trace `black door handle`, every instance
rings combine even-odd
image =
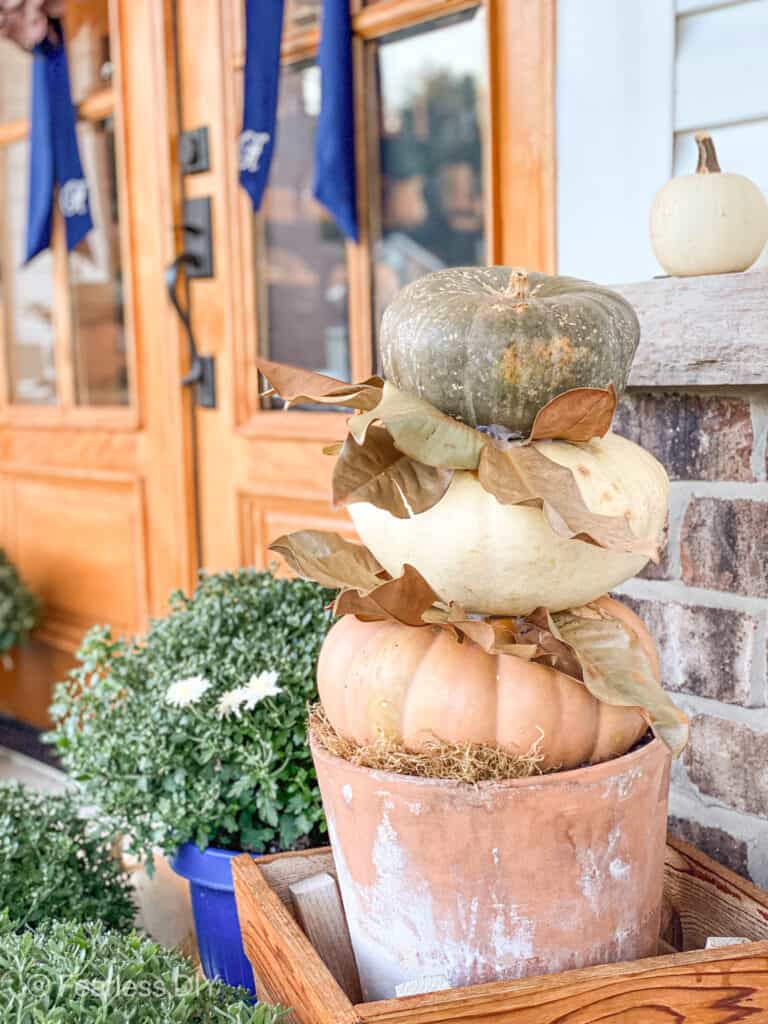
[[[184,309],[179,299],[178,288],[182,267],[197,268],[199,263],[198,256],[185,252],[178,256],[166,269],[165,278],[167,293],[183,325],[187,338],[190,357],[190,371],[180,379],[183,386],[196,386],[196,401],[199,406],[209,408],[216,408],[215,365],[213,356],[200,354],[194,337],[188,309]]]

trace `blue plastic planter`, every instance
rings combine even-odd
[[[192,843],[186,843],[179,848],[172,862],[173,869],[190,883],[191,898],[198,948],[204,973],[210,979],[219,978],[230,985],[243,987],[255,993],[253,973],[242,944],[231,871],[231,860],[240,852],[210,847],[202,851]]]

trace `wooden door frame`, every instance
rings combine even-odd
[[[285,466],[280,487],[286,523],[312,520],[317,527],[337,528],[343,517],[327,508],[331,459],[319,464],[318,442],[343,435],[344,416],[310,412],[287,415],[258,408],[256,297],[250,203],[237,181],[236,140],[240,130],[240,77],[244,63],[243,0],[177,0],[183,129],[209,125],[212,169],[185,180],[186,195],[210,195],[213,203],[215,279],[193,282],[192,320],[203,351],[216,356],[219,409],[196,411],[204,566],[222,568],[250,562],[263,563],[261,511],[271,495],[268,481]],[[363,50],[366,41],[416,21],[425,22],[484,3],[488,19],[487,174],[489,261],[555,271],[555,0],[381,0],[369,6],[353,0],[354,57],[357,74],[356,118],[361,134]],[[362,217],[362,246],[349,245],[351,354],[355,377],[366,376],[371,366],[361,353],[372,332],[370,295],[361,284],[367,276],[366,217]],[[317,30],[296,34],[285,30],[282,57],[294,61],[311,56],[317,44]],[[367,210],[368,171],[363,145],[358,147],[358,207]]]
[[[15,670],[0,676],[0,705],[5,713],[45,726],[52,684],[62,677],[93,618],[76,599],[88,586],[90,569],[97,581],[92,592],[106,596],[98,619],[130,634],[144,630],[149,616],[163,614],[171,591],[194,586],[198,565],[192,397],[179,383],[189,364],[183,333],[165,292],[164,269],[179,252],[181,195],[177,162],[177,106],[175,55],[172,33],[172,0],[144,3],[108,0],[115,88],[105,106],[105,94],[94,93],[81,107],[95,120],[111,112],[115,97],[121,253],[125,283],[131,400],[125,408],[76,405],[70,327],[65,316],[58,315],[56,344],[59,405],[33,408],[9,403],[5,359],[0,364],[0,541],[14,560],[22,547],[21,572],[31,560],[41,580],[56,579],[56,601],[50,603],[30,646],[17,653]],[[19,511],[38,494],[43,496],[36,522],[44,522],[48,553],[55,547],[58,528],[64,565],[68,543],[83,552],[90,541],[78,528],[76,502],[80,502],[86,524],[88,504],[105,500],[115,516],[115,534],[131,542],[116,561],[108,550],[93,546],[63,588],[61,570],[40,559]],[[122,566],[121,593],[129,595],[123,622],[106,598],[111,568],[116,562]],[[54,246],[55,285],[62,310],[67,296],[66,252]],[[56,499],[65,493],[70,504],[65,528],[57,518]],[[22,139],[28,126],[20,121],[5,129],[5,142],[11,130]]]

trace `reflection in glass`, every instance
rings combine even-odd
[[[257,239],[257,294],[260,323],[260,350],[271,359],[313,369],[349,380],[348,289],[344,238],[324,209],[312,197],[315,126],[320,107],[319,71],[315,64],[286,67],[281,78],[276,147],[261,215],[255,219]]]
[[[28,118],[29,113],[31,62],[30,55],[5,38],[0,38],[0,125]]]
[[[321,0],[286,0],[284,28],[286,32],[295,31],[319,25],[320,18]]]
[[[483,201],[483,161],[484,115],[487,80],[485,57],[485,19],[482,7],[466,14],[387,37],[376,46],[376,72],[380,97],[380,151],[381,173],[380,219],[374,251],[374,284],[376,323],[394,294],[409,282],[429,272],[452,266],[484,264],[485,244]]]
[[[90,123],[81,122],[78,128],[78,142],[88,182],[94,228],[68,257],[73,330],[72,337],[75,374],[76,399],[78,404],[101,405],[128,404],[129,394],[123,307],[123,294],[120,258],[118,194],[113,124],[111,118],[105,121]]]
[[[89,95],[111,83],[112,69],[110,58],[108,0],[70,0],[66,7],[65,31],[72,97],[75,103],[79,103]]]
[[[56,402],[56,383],[53,312],[53,272],[51,251],[47,250],[35,257],[29,265],[22,266],[25,252],[28,166],[29,147],[26,140],[0,148],[0,333],[7,354],[10,398],[13,403],[52,404]]]

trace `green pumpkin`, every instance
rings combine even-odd
[[[639,337],[639,324],[633,308],[617,293],[589,282],[504,267],[449,269],[432,273],[406,286],[386,309],[381,326],[380,345],[384,376],[398,388],[418,394],[442,411],[474,426],[495,424],[526,436],[538,410],[555,396],[574,387],[607,387],[612,384],[619,394],[624,390]]]

